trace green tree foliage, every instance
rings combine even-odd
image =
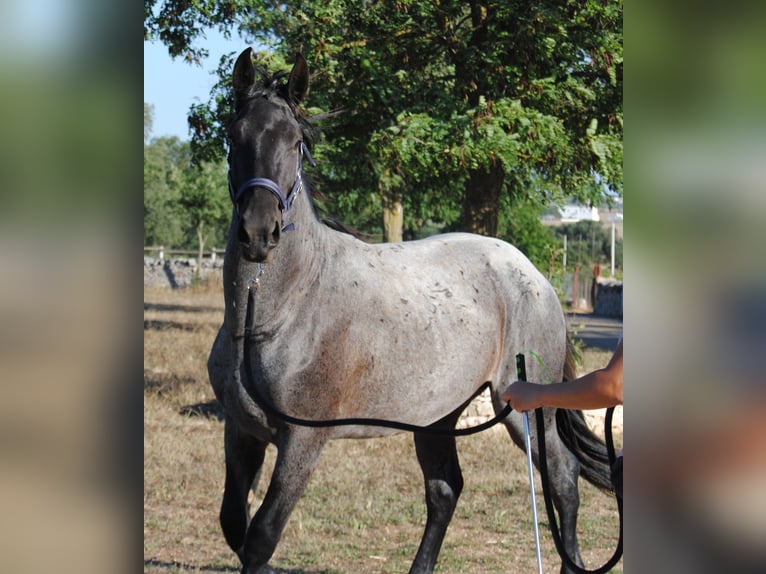
[[[152,140],[144,146],[144,246],[161,245],[169,247],[180,247],[185,244],[184,215],[181,209],[180,196],[185,177],[184,170],[188,168],[190,159],[188,143],[183,142],[176,137],[163,137]]]
[[[246,18],[251,1],[247,0],[144,0],[144,40],[160,40],[167,48],[172,57],[179,57],[190,63],[200,64],[203,59],[209,56],[208,51],[195,43],[209,28],[217,28],[226,38],[230,38],[232,24]]]
[[[585,266],[592,266],[596,264],[603,266],[611,265],[611,229],[600,222],[592,221],[580,221],[575,223],[565,224],[551,228],[559,244],[563,244],[563,236],[567,235],[568,267],[573,267],[576,263]],[[615,239],[615,266],[622,269],[623,239]]]
[[[231,213],[231,206],[227,186],[227,166],[221,160],[202,162],[189,168],[185,172],[184,184],[180,192],[180,204],[184,211],[186,227],[187,245],[196,239],[199,260],[201,261],[205,247],[224,245]]]
[[[153,106],[144,102],[144,144],[147,144],[149,141],[153,126]]]
[[[265,48],[257,57],[272,65],[300,50],[306,55],[313,73],[310,113],[339,112],[321,122],[324,138],[314,149],[320,172],[315,181],[339,215],[360,227],[357,215],[371,213],[399,200],[404,205],[405,227],[412,230],[429,217],[442,219],[452,227],[496,235],[501,210],[573,197],[586,204],[600,204],[605,188],[622,194],[622,1],[562,0],[471,0],[464,2],[437,0],[308,0],[288,3],[217,0],[145,0],[145,37],[159,37],[172,53],[193,60],[202,53],[193,46],[206,27],[233,28]],[[196,106],[191,116],[195,154],[222,155],[229,110],[227,81],[232,68],[230,55],[221,61],[222,80],[206,105]],[[503,213],[503,220],[513,219],[513,213]]]
[[[540,217],[545,207],[526,198],[513,198],[514,205],[502,210],[500,219],[498,236],[506,240],[521,250],[532,262],[535,266],[549,277],[554,273],[556,264],[561,258],[561,248],[556,238],[551,232],[550,228],[543,225],[540,221]]]
[[[205,246],[224,246],[230,215],[230,206],[226,184],[226,166],[224,161],[203,161],[196,165],[192,163],[190,144],[174,136],[149,139],[144,148],[144,246],[162,245],[169,248],[197,249],[200,256]],[[144,123],[145,139],[149,137],[151,126],[151,107],[145,105]]]

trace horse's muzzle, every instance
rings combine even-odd
[[[243,258],[248,261],[262,263],[267,262],[273,251],[277,246],[279,242],[281,234],[281,225],[279,221],[274,222],[273,226],[251,229],[241,220],[238,226],[238,240],[242,253]]]

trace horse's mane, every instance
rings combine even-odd
[[[330,216],[331,217],[320,217],[320,221],[326,226],[332,229],[352,236],[362,241],[367,242],[366,235],[360,231],[342,222],[337,220]]]

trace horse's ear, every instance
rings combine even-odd
[[[288,86],[288,93],[292,101],[299,103],[305,99],[309,91],[309,72],[307,63],[304,57],[301,53],[297,53],[294,65],[289,77]]]
[[[252,50],[249,46],[239,56],[235,64],[233,74],[233,86],[237,102],[243,96],[247,94],[254,83],[255,79],[255,69],[252,60]]]

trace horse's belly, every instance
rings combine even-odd
[[[358,387],[355,393],[346,393],[367,416],[389,418],[420,424],[427,424],[446,416],[472,397],[480,386],[492,378],[500,357],[500,337],[494,321],[483,325],[465,318],[441,318],[434,316],[429,320],[421,321],[417,328],[395,327],[376,330],[372,336],[366,337],[363,344],[358,346],[356,364],[364,365],[355,382],[352,375],[346,385]]]

